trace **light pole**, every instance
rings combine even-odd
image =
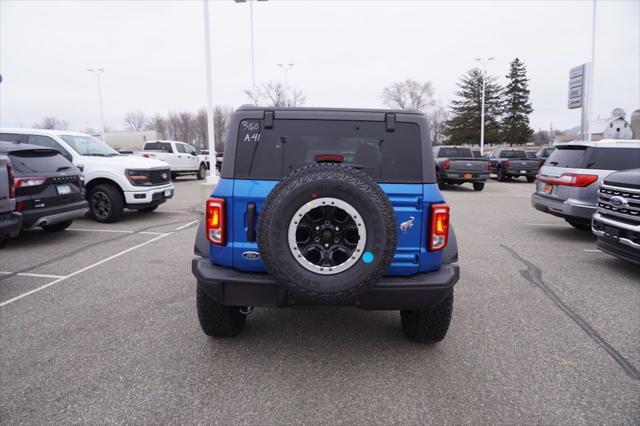
[[[583,105],[583,114],[587,116],[584,118],[586,134],[584,139],[588,142],[591,142],[591,131],[590,124],[593,101],[593,91],[595,64],[595,50],[596,28],[596,0],[593,0],[592,5],[592,29],[591,52],[591,61],[587,68],[587,79],[586,102],[586,109]]]
[[[284,74],[284,81],[286,86],[288,86],[288,71],[296,64],[292,63],[285,64],[280,63],[276,65],[281,68],[283,70]]]
[[[217,158],[215,148],[215,128],[213,115],[214,111],[213,104],[213,97],[212,93],[213,89],[212,76],[211,51],[210,29],[209,16],[209,0],[203,0],[204,30],[205,66],[207,109],[207,136],[209,152],[209,174],[207,180],[208,183],[216,183],[217,170],[216,166]]]
[[[233,0],[237,3],[242,3],[249,2],[250,18],[250,36],[251,64],[252,84],[252,88],[255,88],[256,84],[255,77],[255,67],[254,44],[254,36],[253,13],[253,1],[257,1],[255,0]],[[256,0],[258,1],[266,1],[268,0]]]
[[[485,99],[486,77],[486,64],[495,58],[491,57],[487,59],[478,58],[474,59],[481,64],[483,73],[482,74],[482,87],[481,110],[481,120],[480,149],[481,157],[484,153],[484,132],[485,122],[484,118],[485,108]]]
[[[104,72],[104,68],[95,67],[89,68],[86,70],[95,74],[97,78],[98,91],[99,101],[100,119],[101,127],[101,132],[102,142],[106,142],[105,134],[105,130],[103,110],[103,102],[102,97],[101,80],[100,75]]]

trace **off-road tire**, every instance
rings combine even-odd
[[[155,211],[158,207],[158,205],[154,205],[154,206],[145,207],[145,208],[138,209],[139,212],[145,213],[149,213]]]
[[[206,177],[207,166],[203,163],[201,163],[198,170],[197,175],[196,175],[198,180],[204,180]]]
[[[64,230],[70,226],[72,224],[73,220],[69,220],[69,221],[60,222],[55,224],[42,226],[42,229],[48,232],[59,232]]]
[[[501,166],[497,171],[497,180],[500,182],[504,182],[507,178],[503,168],[502,170]]]
[[[383,190],[366,174],[349,166],[330,163],[321,163],[303,167],[284,178],[270,193],[259,216],[258,233],[258,247],[267,271],[274,277],[287,295],[290,302],[297,304],[328,304],[332,305],[351,304],[364,292],[380,280],[392,261],[397,245],[397,225],[393,207]],[[373,254],[371,263],[365,263],[361,258],[349,268],[337,274],[325,275],[308,270],[298,263],[291,252],[288,241],[288,228],[295,212],[303,205],[314,198],[332,197],[346,201],[357,210],[367,231],[367,239],[363,252],[369,251]]]
[[[434,343],[443,340],[447,333],[451,321],[453,306],[453,292],[437,305],[428,310],[416,311],[401,311],[401,324],[404,333],[409,340],[420,343]]]
[[[591,232],[591,227],[590,223],[577,221],[565,219],[567,223],[568,223],[573,227],[578,230]]]
[[[112,223],[117,221],[122,215],[124,207],[124,202],[123,197],[119,190],[115,186],[108,184],[101,184],[92,188],[89,192],[88,201],[89,199],[89,210],[91,217],[99,222],[106,223]],[[102,215],[97,212],[93,203],[94,196],[98,193],[101,193],[105,195],[109,201],[110,205],[110,209],[108,214]]]
[[[532,183],[534,182],[536,178],[533,176],[527,176],[526,179],[528,183]]]
[[[485,183],[483,182],[473,182],[473,189],[476,191],[481,191],[484,189]]]
[[[213,337],[234,337],[245,327],[246,316],[240,312],[240,308],[221,305],[216,302],[206,294],[204,290],[198,284],[196,299],[197,311],[199,322],[204,333]]]

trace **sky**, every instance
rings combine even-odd
[[[309,106],[361,107],[372,108],[383,107],[380,93],[387,84],[408,78],[433,83],[436,98],[446,105],[454,98],[458,79],[476,64],[475,57],[495,57],[486,69],[504,84],[509,62],[518,57],[526,64],[532,103],[531,126],[537,129],[566,129],[579,125],[580,111],[567,109],[568,74],[571,67],[590,61],[592,1],[338,1],[269,0],[254,3],[255,69],[257,83],[284,80],[284,74],[277,63],[295,63],[288,75],[290,84],[304,91]],[[105,69],[102,79],[105,121],[109,128],[122,130],[124,113],[139,109],[150,115],[172,111],[194,111],[206,104],[203,10],[203,1],[0,1],[0,127],[29,127],[49,115],[67,121],[73,130],[99,129],[99,107],[96,77],[86,69],[95,65]],[[608,117],[612,108],[621,107],[629,114],[640,107],[640,1],[601,0],[597,1],[593,117]],[[249,4],[221,0],[210,2],[214,91],[214,103],[237,107],[248,102],[243,90],[251,87],[250,24]]]

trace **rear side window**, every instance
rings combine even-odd
[[[588,160],[585,168],[589,169],[610,170],[619,170],[630,169],[640,167],[640,149],[635,148],[599,148],[592,150],[592,154]]]
[[[12,164],[16,172],[22,174],[55,172],[69,169],[75,167],[57,151],[53,150],[44,150],[28,150],[16,151],[9,153]]]
[[[262,120],[244,120],[240,124],[236,155],[235,178],[260,179],[279,179],[300,167],[320,161],[333,161],[337,159],[344,164],[350,164],[360,169],[378,182],[420,183],[422,179],[422,156],[419,130],[417,124],[407,123],[396,123],[395,132],[386,132],[385,122],[365,122],[330,120],[276,120],[272,129],[265,129]]]
[[[144,145],[144,150],[162,151],[166,152],[171,153],[173,152],[170,143],[160,142],[149,142]]]
[[[438,158],[463,158],[461,157],[469,158],[474,156],[471,150],[466,148],[440,148],[438,154]]]
[[[22,134],[2,133],[0,133],[0,141],[7,142],[11,142],[18,143],[22,140],[23,136]]]

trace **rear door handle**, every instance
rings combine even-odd
[[[247,241],[256,241],[255,230],[256,205],[254,202],[250,202],[247,206]]]

